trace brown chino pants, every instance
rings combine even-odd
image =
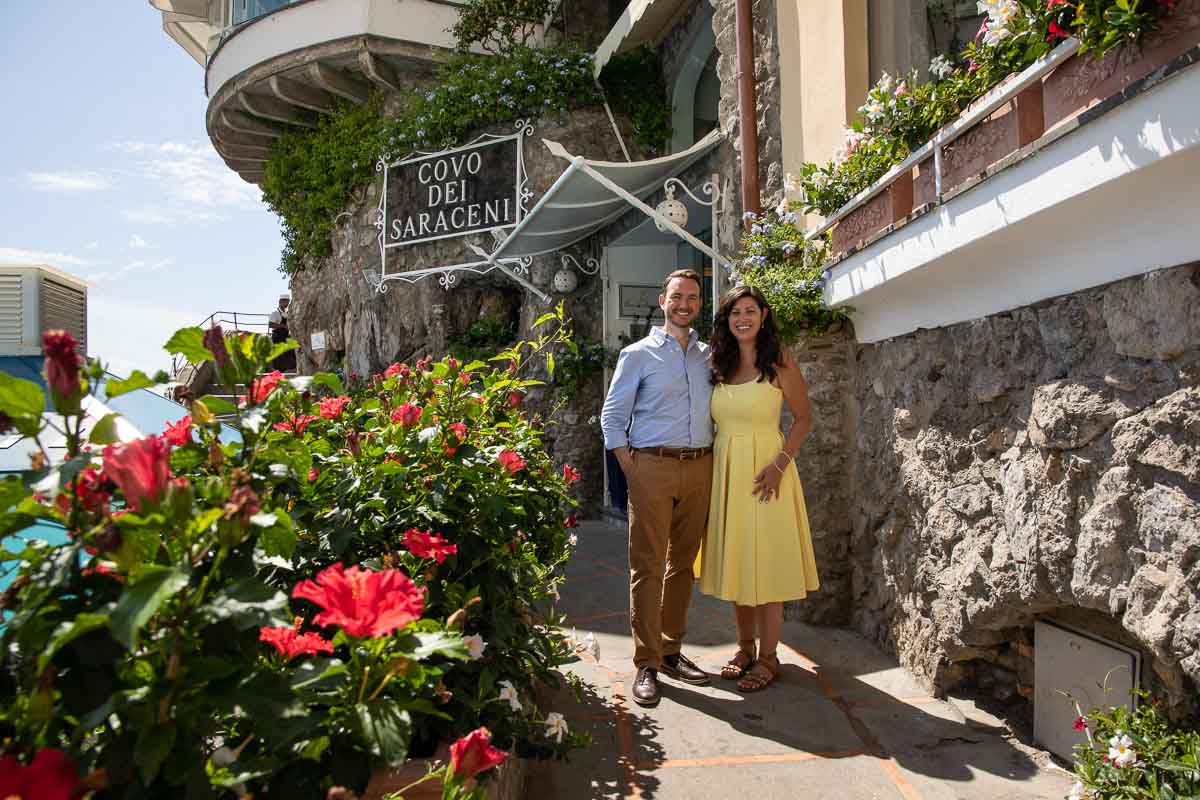
[[[662,657],[679,653],[687,625],[687,613],[695,577],[693,567],[706,530],[712,479],[712,454],[684,460],[642,452],[634,452],[632,473],[627,476],[629,487],[630,622],[635,645],[634,663],[638,667],[659,668]]]

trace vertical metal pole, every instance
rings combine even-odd
[[[943,168],[942,161],[942,146],[940,134],[935,137],[933,147],[934,179],[934,203],[940,203],[942,198],[942,193],[943,179],[942,172]]]
[[[719,248],[718,225],[719,208],[723,199],[723,188],[720,182],[720,173],[713,173],[711,177],[713,192],[711,208],[711,245],[715,255],[719,256],[720,252]],[[715,257],[712,259],[712,313],[714,321],[721,293],[721,266],[719,258]]]

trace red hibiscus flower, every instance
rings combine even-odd
[[[404,547],[420,558],[431,558],[440,564],[444,562],[447,556],[455,554],[458,546],[449,543],[439,534],[434,534],[429,531],[422,532],[415,528],[411,528],[405,534],[403,540]]]
[[[254,404],[262,403],[285,377],[278,369],[252,381],[251,391],[243,398],[244,404],[256,403]]]
[[[76,795],[79,780],[75,765],[63,751],[52,748],[43,748],[37,752],[29,765],[21,765],[13,755],[7,755],[0,759],[0,797],[22,800],[69,800]]]
[[[1059,40],[1068,38],[1072,35],[1070,31],[1061,27],[1055,21],[1051,21],[1048,28],[1049,32],[1046,40],[1051,43]]]
[[[322,626],[335,625],[341,627],[349,636],[374,638],[385,636],[419,618],[424,608],[424,595],[407,576],[398,570],[390,569],[374,572],[354,566],[347,569],[340,563],[336,563],[318,574],[315,582],[311,580],[302,581],[294,587],[292,598],[309,600],[324,610],[314,618],[314,623]]]
[[[385,378],[391,378],[401,373],[406,367],[399,363],[393,363],[385,370],[384,375]]]
[[[459,383],[464,386],[468,386],[471,382],[472,378],[472,373],[461,373],[458,377]]]
[[[82,508],[86,511],[92,513],[103,513],[111,495],[106,489],[105,481],[98,470],[93,467],[88,467],[81,471],[70,485],[71,491],[79,498]],[[60,493],[56,499],[62,513],[66,514],[69,507],[69,499],[66,494]]]
[[[517,391],[512,391],[508,393],[507,401],[509,409],[517,409],[524,403],[524,393]]]
[[[310,423],[317,420],[318,416],[308,415],[301,415],[290,420],[273,424],[273,429],[278,431],[291,432],[297,435],[301,435]]]
[[[578,469],[568,464],[563,465],[562,473],[563,479],[569,484],[573,484],[581,479],[581,475]]]
[[[422,409],[418,406],[409,403],[405,403],[393,410],[391,417],[392,423],[398,423],[405,427],[412,427],[418,423],[422,414]]]
[[[339,397],[324,398],[320,400],[320,416],[325,419],[334,419],[340,416],[346,406],[351,402],[351,398],[347,396],[337,396]]]
[[[47,381],[55,397],[66,400],[75,399],[81,394],[80,377],[80,368],[83,364],[83,357],[76,352],[77,342],[70,333],[64,330],[48,330],[43,335],[44,368]]]
[[[1051,12],[1052,11],[1059,6],[1068,5],[1072,0],[1048,0],[1046,8],[1047,12]]]
[[[292,627],[260,627],[260,640],[272,645],[289,660],[299,655],[314,655],[318,653],[333,653],[332,643],[322,638],[319,634],[310,632],[301,634],[299,630],[299,625]]]
[[[1077,716],[1074,722],[1073,726],[1075,731],[1082,731],[1086,730],[1087,726],[1085,717],[1081,716]]]
[[[527,462],[520,457],[516,452],[508,449],[504,449],[498,454],[498,459],[501,464],[510,474],[514,474],[526,467]]]
[[[191,429],[192,419],[191,415],[186,415],[174,424],[168,423],[162,437],[172,446],[183,446],[194,443],[191,436]]]
[[[157,504],[162,497],[170,478],[169,459],[170,448],[165,439],[158,436],[150,436],[129,443],[109,445],[103,450],[104,474],[114,482],[134,511],[140,512],[147,506]]]
[[[501,764],[508,758],[509,754],[490,745],[491,735],[487,727],[481,727],[454,742],[450,747],[451,767],[453,773],[467,779]]]
[[[563,523],[565,528],[572,529],[570,528],[575,528],[578,526],[577,517],[574,513],[565,518]]]
[[[464,423],[459,422],[448,425],[449,429],[457,438],[460,442],[465,441],[467,437],[467,427]]]
[[[312,482],[318,478],[319,474],[318,470],[314,467],[308,471],[307,475],[308,481]]]

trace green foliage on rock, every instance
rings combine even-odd
[[[344,107],[320,119],[316,129],[290,131],[275,142],[265,169],[263,198],[282,221],[284,244],[280,270],[291,275],[303,268],[306,259],[328,257],[332,251],[331,236],[337,215],[345,210],[352,197],[374,178],[377,159],[397,160],[417,150],[437,150],[464,143],[475,131],[520,120],[529,121],[603,103],[606,92],[613,108],[630,116],[638,142],[649,149],[659,148],[670,135],[669,110],[656,60],[642,53],[617,59],[605,72],[603,93],[592,77],[592,56],[570,47],[544,51],[515,46],[502,56],[457,55],[439,67],[432,87],[405,92],[394,115],[384,116],[380,96],[363,105]]]
[[[457,21],[451,30],[456,39],[458,50],[466,52],[476,45],[488,52],[495,53],[506,53],[518,47],[525,47],[556,4],[555,0],[467,0],[459,8]]]

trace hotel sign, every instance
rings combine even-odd
[[[384,248],[400,247],[441,239],[512,228],[518,223],[523,212],[521,201],[522,180],[521,135],[488,137],[463,147],[431,154],[418,154],[385,166],[385,192],[381,204],[382,219],[381,242]]]

